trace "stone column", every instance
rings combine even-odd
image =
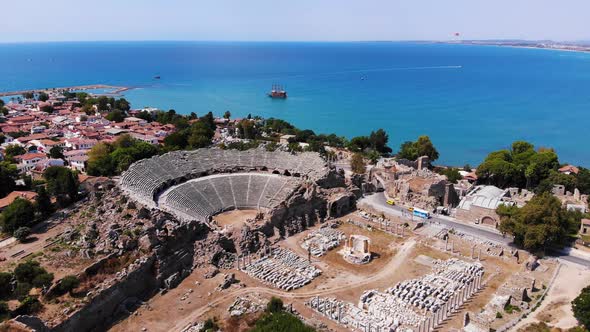
[[[338,305],[338,320],[339,324],[341,322],[342,314],[342,306],[340,305]]]
[[[451,241],[451,252],[454,253],[454,241]]]
[[[448,251],[448,245],[449,239],[448,234],[445,241],[445,251]]]
[[[240,257],[238,256],[236,260],[237,268],[237,270],[240,270]]]
[[[479,248],[478,255],[477,259],[478,259],[479,262],[480,260],[481,252],[481,248]]]
[[[471,255],[471,259],[474,259],[474,256],[475,246],[476,245],[472,246]]]

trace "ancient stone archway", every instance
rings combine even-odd
[[[495,219],[489,216],[485,216],[481,219],[481,223],[485,225],[496,226],[497,223]]]

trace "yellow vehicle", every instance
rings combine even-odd
[[[385,202],[390,205],[395,205],[395,204],[394,200],[390,199],[389,199]]]
[[[409,210],[408,211],[412,212],[415,210],[413,209],[415,208],[411,207],[407,209]]]

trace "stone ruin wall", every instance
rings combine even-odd
[[[132,265],[133,269],[106,287],[99,290],[88,303],[51,329],[57,331],[73,331],[105,329],[118,319],[129,314],[130,306],[135,306],[138,301],[147,300],[160,290],[174,288],[196,268],[211,265],[220,268],[230,268],[234,266],[234,260],[243,249],[256,250],[265,248],[266,236],[273,235],[276,229],[283,236],[289,236],[304,230],[318,222],[322,222],[330,215],[329,206],[336,205],[338,213],[344,213],[355,207],[356,196],[345,185],[343,178],[331,170],[317,183],[303,183],[289,198],[286,203],[271,210],[266,224],[259,229],[246,229],[234,239],[214,232],[201,222],[193,221],[180,221],[170,214],[154,209],[147,209],[137,204],[138,215],[149,226],[136,245],[122,249],[119,254],[132,251],[142,252],[141,259]],[[109,210],[111,202],[124,197],[119,189],[110,185],[107,191],[95,195],[104,208],[98,210]],[[93,270],[100,269],[99,263]],[[108,218],[102,222],[109,222]]]

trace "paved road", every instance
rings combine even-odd
[[[510,246],[515,247],[510,236],[503,237],[499,232],[494,229],[488,229],[484,226],[466,224],[461,222],[455,221],[452,218],[444,216],[434,216],[428,220],[431,222],[436,222],[464,233]],[[376,209],[384,212],[401,216],[404,208],[397,206],[392,206],[386,203],[386,196],[381,192],[362,198],[360,202],[364,202]],[[577,254],[575,250],[569,248],[558,252],[550,253],[560,259],[585,266],[590,268],[590,257],[585,257]]]

